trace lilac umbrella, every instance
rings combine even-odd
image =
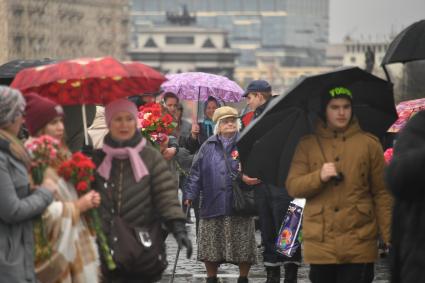
[[[220,101],[229,102],[237,102],[241,100],[244,92],[242,88],[235,82],[223,76],[200,72],[185,72],[187,73],[170,74],[165,76],[168,80],[163,83],[161,87],[164,92],[171,92],[177,95],[180,99],[196,101],[206,101],[210,95]]]

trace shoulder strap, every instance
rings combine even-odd
[[[237,176],[232,171],[230,165],[228,161],[224,147],[220,140],[219,139],[218,143],[220,146],[222,150],[223,154],[223,156],[227,169],[231,176],[231,178],[235,180]]]

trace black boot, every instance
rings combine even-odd
[[[207,277],[206,279],[206,283],[218,283],[218,279],[217,276],[212,276],[214,277]]]
[[[237,283],[248,283],[248,278],[246,277],[242,277],[240,275],[237,281]]]
[[[285,272],[284,277],[284,283],[297,283],[297,277],[298,269],[298,265],[294,263],[288,263],[284,265]]]
[[[279,283],[280,281],[280,266],[270,267],[266,266],[267,278],[266,283]]]

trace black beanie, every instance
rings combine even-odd
[[[328,90],[322,94],[321,99],[321,106],[320,113],[323,119],[324,117],[325,119],[326,108],[328,104],[331,99],[342,98],[349,99],[351,103],[352,101],[352,91],[345,87],[340,86],[338,87],[334,87]]]

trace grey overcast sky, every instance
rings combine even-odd
[[[425,18],[425,0],[330,0],[330,43],[338,43],[342,42],[345,35],[349,33],[352,38],[358,39],[380,41],[388,37],[392,30],[397,33],[412,23]]]

